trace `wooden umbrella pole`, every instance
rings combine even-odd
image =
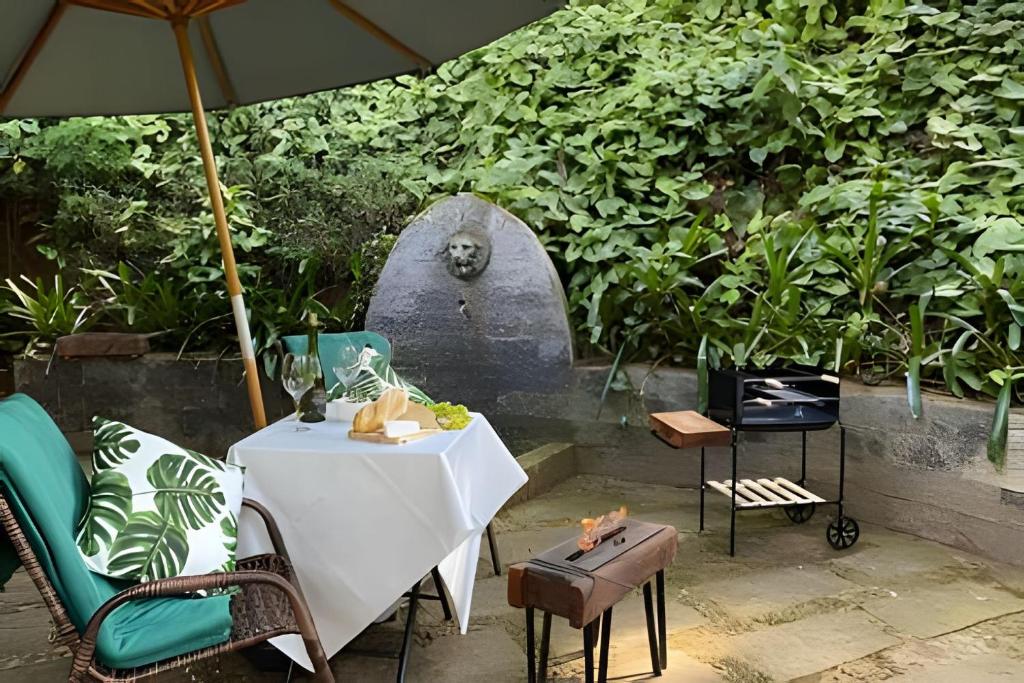
[[[267,424],[254,351],[245,310],[242,289],[238,274],[214,157],[197,79],[187,28],[187,19],[176,18],[171,21],[176,39],[189,96],[213,212],[217,234],[222,254],[224,269],[245,370],[246,381],[253,419],[257,429],[263,429]]]

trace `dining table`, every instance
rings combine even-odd
[[[506,501],[527,482],[527,476],[484,416],[470,412],[471,420],[466,428],[441,432],[403,444],[375,443],[350,438],[351,422],[330,420],[306,425],[288,417],[243,439],[229,448],[228,462],[245,467],[245,496],[264,504],[276,520],[326,654],[332,656],[397,603],[412,586],[437,567],[446,586],[462,633],[467,632],[482,533]],[[239,522],[238,557],[273,551],[268,534],[257,516],[244,509]],[[270,641],[298,664],[312,671],[301,637],[288,634]]]

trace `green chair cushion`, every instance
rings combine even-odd
[[[369,331],[358,331],[342,333],[321,333],[318,338],[320,360],[326,389],[330,390],[339,382],[333,370],[334,361],[342,344],[351,344],[361,349],[368,346],[372,348],[385,359],[385,363],[390,364],[392,355],[391,346],[387,339],[377,333]],[[307,335],[289,335],[281,338],[286,352],[294,354],[307,354],[309,345]]]
[[[88,570],[75,543],[75,528],[85,510],[89,493],[88,483],[71,448],[57,426],[37,403],[27,396],[17,394],[0,402],[0,486],[28,540],[75,626],[81,631],[99,607],[128,584],[103,577]],[[163,598],[129,603],[119,608],[105,620],[98,639],[97,658],[105,665],[116,668],[136,667],[226,641],[231,632],[230,595],[203,598]]]
[[[161,598],[129,603],[115,610],[104,622],[97,641],[97,659],[109,667],[124,669],[139,667],[227,641],[231,631],[230,598],[228,594],[201,598]]]

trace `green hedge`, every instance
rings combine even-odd
[[[712,361],[765,364],[779,358],[835,365],[873,380],[900,375],[919,357],[925,376],[960,394],[965,387],[996,394],[1006,371],[1021,367],[1020,326],[1024,321],[1024,239],[1021,186],[1024,181],[1024,134],[1019,107],[1024,100],[1024,3],[910,5],[900,2],[659,2],[635,0],[572,8],[440,70],[435,78],[358,89],[358,96],[340,101],[351,151],[375,150],[425,161],[408,183],[421,194],[475,190],[514,210],[537,229],[567,279],[572,315],[584,340],[603,349],[691,364],[703,336],[708,336]],[[921,315],[920,335],[914,335],[913,309]]]
[[[584,351],[692,365],[704,337],[711,363],[767,364],[779,358],[834,366],[873,382],[910,373],[912,391],[919,384],[1002,396],[1007,403],[1024,364],[1020,338],[1024,315],[1024,121],[1024,2],[781,1],[612,0],[606,3],[574,2],[570,8],[445,66],[427,79],[409,78],[237,110],[221,116],[213,131],[229,184],[235,186],[242,250],[263,254],[285,230],[268,221],[281,189],[295,185],[308,204],[290,209],[324,219],[330,188],[357,163],[385,164],[388,179],[421,201],[455,191],[475,191],[514,211],[537,230],[567,284],[571,315]],[[116,195],[130,218],[111,211],[109,233],[144,240],[121,190],[129,181],[148,200],[149,226],[177,231],[175,259],[185,264],[198,253],[212,278],[218,267],[200,201],[202,186],[189,127],[176,117],[108,121],[125,140],[94,163],[72,154],[62,168],[10,138],[13,122],[0,129],[0,155],[7,144],[10,164],[2,186],[24,189],[41,172],[57,182],[60,212],[72,212],[65,189],[75,169],[91,175],[110,158],[120,164],[112,180],[76,181],[89,201]],[[285,287],[250,270],[250,285]],[[272,255],[254,259],[271,276]]]

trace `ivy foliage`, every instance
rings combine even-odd
[[[575,328],[594,349],[692,364],[706,335],[712,362],[763,365],[782,359],[840,367],[872,382],[909,372],[914,380],[995,395],[1024,365],[1020,342],[1024,313],[1024,121],[1024,3],[901,2],[615,0],[604,4],[580,4],[444,67],[433,78],[369,86],[337,102],[349,149],[423,160],[407,177],[407,185],[423,195],[473,190],[513,210],[537,230],[566,279]]]
[[[474,191],[515,212],[538,232],[563,278],[583,351],[693,364],[704,339],[709,363],[766,365],[780,359],[834,366],[872,382],[909,373],[912,384],[1012,397],[1008,388],[1022,374],[1021,327],[1024,323],[1024,126],[1024,2],[780,0],[612,0],[571,3],[569,8],[446,65],[425,79],[406,78],[234,110],[216,117],[213,130],[258,326],[262,316],[289,308],[295,291],[307,302],[325,281],[296,286],[296,278],[315,262],[350,283],[349,266],[381,258],[358,256],[362,244],[390,244],[371,235],[395,233],[417,202],[457,191]],[[113,261],[144,253],[151,263],[186,274],[189,285],[216,281],[219,267],[191,125],[179,116],[0,124],[1,189],[15,195],[53,187],[48,205],[57,207],[49,233],[55,257],[88,261],[102,244]]]

